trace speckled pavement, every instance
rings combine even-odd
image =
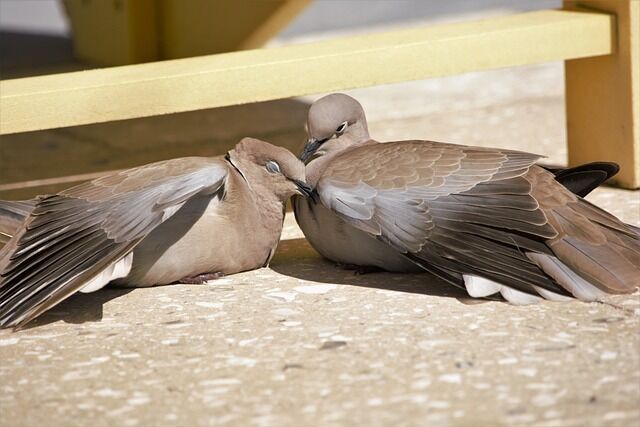
[[[284,240],[271,268],[228,277],[205,285],[178,285],[129,291],[109,290],[74,297],[45,315],[32,328],[16,333],[0,331],[0,382],[0,426],[59,426],[70,425],[115,426],[235,425],[248,426],[396,426],[445,425],[632,426],[640,420],[638,405],[640,397],[640,300],[638,296],[611,297],[604,303],[547,303],[521,308],[497,302],[469,304],[463,293],[426,276],[379,273],[357,276],[322,260],[301,237],[289,215]]]
[[[428,276],[379,273],[358,276],[321,259],[307,244],[292,217],[288,215],[281,244],[271,268],[235,275],[203,285],[177,285],[131,290],[111,289],[73,297],[46,314],[30,328],[19,332],[0,331],[0,426],[426,426],[640,426],[640,295],[614,296],[601,303],[545,303],[521,308],[498,302],[471,303],[463,293]],[[369,112],[372,135],[382,140],[416,137],[463,143],[509,147],[546,154],[550,163],[566,163],[561,63],[352,91]],[[640,225],[640,193],[602,187],[588,198],[629,222]]]

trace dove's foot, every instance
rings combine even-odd
[[[383,272],[384,270],[378,267],[372,266],[364,266],[352,264],[346,264],[338,263],[337,266],[343,269],[353,271],[355,275],[361,275],[380,272]]]
[[[220,272],[213,272],[211,273],[206,273],[198,275],[185,277],[179,280],[177,283],[188,284],[202,284],[211,280],[215,280],[224,277],[224,273]]]

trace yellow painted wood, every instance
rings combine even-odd
[[[73,32],[74,53],[79,58],[90,63],[100,65],[120,65],[153,61],[159,59],[157,20],[157,5],[155,0],[63,0]]]
[[[260,47],[278,32],[309,4],[310,0],[277,0],[245,1],[180,0],[163,0],[159,3],[161,12],[161,58],[166,59],[181,58]]]
[[[597,160],[605,160],[617,162],[622,168],[614,180],[620,185],[627,188],[640,188],[640,0],[590,0],[588,1],[564,1],[564,8],[575,9],[579,6],[615,14],[617,19],[617,48],[615,54],[602,57],[568,60],[565,64],[566,101],[569,163],[574,165]]]
[[[0,133],[4,134],[156,115],[253,102],[474,71],[542,62],[611,54],[613,19],[607,14],[548,10],[494,18],[471,22],[434,26],[269,49],[254,50],[56,75],[0,81]]]
[[[105,66],[122,65],[211,54],[260,47],[276,34],[309,4],[311,0],[255,0],[251,1],[221,0],[63,0],[73,30],[74,50],[77,56],[87,62]]]

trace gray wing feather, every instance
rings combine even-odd
[[[424,268],[457,285],[462,285],[462,274],[474,274],[492,279],[528,293],[537,294],[532,284],[566,296],[566,291],[546,275],[525,255],[525,251],[551,252],[543,242],[556,236],[556,231],[549,225],[535,198],[531,197],[531,183],[522,177],[540,156],[505,150],[489,150],[443,144],[426,143],[423,147],[416,147],[415,141],[364,147],[348,153],[349,158],[335,160],[320,178],[317,189],[323,204],[336,212],[343,220],[385,242]],[[368,165],[360,174],[353,164]]]

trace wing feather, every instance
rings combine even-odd
[[[224,184],[228,171],[226,164],[221,159],[199,158],[182,158],[147,165],[97,179],[54,195],[40,198],[23,227],[0,252],[0,327],[21,325],[80,289],[89,281],[130,252],[150,231],[169,218],[188,200],[195,195],[224,192]]]
[[[543,242],[557,235],[531,192],[531,183],[523,177],[540,156],[505,150],[494,150],[426,142],[406,141],[397,143],[373,145],[352,150],[334,160],[319,178],[318,189],[322,203],[333,210],[345,221],[389,244],[419,265],[458,286],[464,287],[463,275],[476,275],[507,285],[521,292],[537,295],[534,286],[565,296],[566,291],[541,270],[539,266],[524,254],[528,251],[551,252]],[[367,165],[366,171],[353,168],[354,164]]]
[[[387,243],[421,267],[458,286],[465,287],[464,277],[481,277],[509,287],[519,292],[501,291],[507,299],[522,302],[534,301],[518,292],[561,299],[570,294],[589,301],[599,295],[593,288],[615,293],[632,292],[640,279],[640,237],[637,230],[572,193],[556,181],[551,173],[534,165],[539,156],[515,151],[468,147],[422,141],[403,141],[385,144],[370,144],[350,149],[333,159],[320,176],[317,187],[322,203],[348,223]]]

